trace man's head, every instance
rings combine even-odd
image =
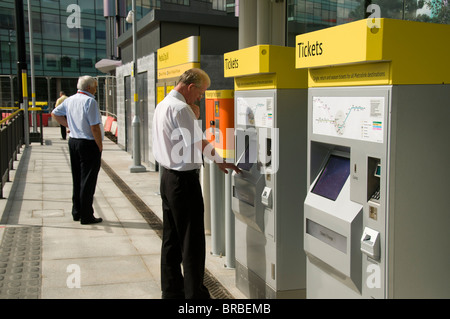
[[[198,101],[200,101],[204,94],[206,90],[210,85],[211,81],[207,73],[200,69],[196,68],[192,68],[184,72],[180,77],[178,81],[177,85],[175,89],[183,95],[186,99],[186,103],[191,105]]]
[[[96,79],[90,76],[82,76],[78,79],[77,88],[79,90],[86,91],[94,95],[96,95],[95,94],[97,90],[97,86],[98,84]]]

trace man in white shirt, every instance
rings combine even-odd
[[[210,85],[210,78],[203,70],[194,68],[187,71],[181,76],[177,85],[156,108],[154,116],[152,132],[153,140],[153,152],[162,169],[160,190],[163,210],[163,235],[161,255],[161,274],[162,298],[201,299],[210,298],[209,291],[203,284],[206,252],[204,222],[204,205],[198,172],[202,164],[202,154],[205,148],[212,150],[207,140],[203,139],[202,133],[197,121],[198,107],[194,104],[201,99],[206,90]],[[233,164],[227,163],[219,156],[213,152],[205,152],[206,156],[213,160],[223,172],[228,173],[227,169],[232,169],[239,173],[241,171]],[[183,263],[183,275],[181,269],[181,263]]]
[[[79,78],[77,85],[78,93],[65,100],[57,107],[52,112],[52,117],[60,124],[69,128],[69,146],[73,183],[73,202],[72,213],[74,221],[79,221],[83,224],[89,224],[102,222],[102,218],[94,218],[93,199],[101,163],[101,159],[103,134],[101,128],[102,122],[98,106],[94,96],[97,90],[97,82],[92,76],[83,76]]]

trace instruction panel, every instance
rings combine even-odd
[[[384,97],[313,97],[313,133],[323,135],[367,141],[379,143],[383,143],[385,101]]]
[[[238,125],[254,126],[270,128],[273,127],[273,115],[274,99],[271,97],[238,97],[236,103],[236,121]]]

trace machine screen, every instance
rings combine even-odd
[[[312,190],[313,193],[327,198],[331,200],[335,201],[339,194],[349,175],[350,171],[350,160],[349,158],[333,155],[331,155],[327,163],[315,185]]]

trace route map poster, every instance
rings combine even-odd
[[[273,115],[274,97],[238,97],[236,103],[236,116],[238,125],[253,126],[270,128],[273,127]]]
[[[384,97],[322,97],[313,97],[312,114],[313,112],[313,134],[317,134],[352,139],[374,142],[379,143],[383,143],[385,101]]]

